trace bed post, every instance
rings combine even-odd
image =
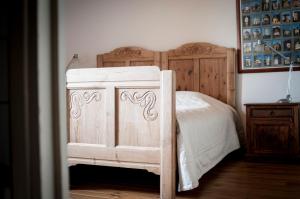
[[[227,88],[227,104],[232,105],[230,106],[235,107],[236,103],[235,101],[236,97],[236,87],[235,83],[236,71],[236,53],[235,49],[231,48],[227,50]]]
[[[160,182],[160,199],[174,199],[176,194],[175,188],[176,186],[176,146],[175,109],[175,91],[176,85],[175,76],[175,72],[169,70],[167,71],[161,71],[161,109],[160,124],[161,122],[160,133],[161,156],[160,167],[161,171]]]

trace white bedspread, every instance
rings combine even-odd
[[[197,92],[183,91],[176,91],[176,106],[177,128],[177,151],[178,159],[179,181],[178,191],[183,191],[193,189],[199,185],[198,181],[202,175],[212,168],[228,154],[234,150],[239,148],[240,146],[235,124],[235,112],[230,106],[208,96]]]

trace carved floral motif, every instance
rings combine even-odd
[[[81,113],[81,108],[84,104],[88,104],[94,100],[96,101],[100,101],[101,99],[101,94],[97,91],[84,91],[83,94],[79,91],[72,91],[70,95],[70,112],[72,119],[77,119],[80,117]]]
[[[170,54],[177,55],[208,55],[212,54],[225,53],[226,51],[226,49],[222,47],[206,43],[188,43],[190,44],[186,44],[174,50],[172,50],[168,53]]]
[[[186,55],[203,54],[210,54],[212,52],[212,48],[211,46],[207,46],[191,45],[186,45],[182,47],[183,48],[178,49],[176,53],[183,54],[181,55]]]
[[[133,47],[122,47],[124,48],[119,48],[114,50],[112,53],[114,55],[124,57],[133,57],[140,56],[142,52],[141,49]]]
[[[143,94],[139,94],[138,92],[134,92],[132,95],[127,91],[123,91],[120,96],[120,99],[124,101],[128,99],[134,104],[138,104],[142,107],[144,107],[143,114],[145,120],[150,121],[154,121],[158,116],[158,115],[157,111],[153,110],[154,107],[156,102],[156,96],[154,92],[150,91],[148,91]]]

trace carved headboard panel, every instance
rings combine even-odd
[[[97,55],[97,67],[101,67],[128,66],[149,66],[153,65],[160,66],[161,62],[161,53],[157,51],[152,51],[137,47],[122,47],[114,50],[108,53],[102,54]]]
[[[207,43],[188,43],[178,48],[164,52],[152,51],[137,47],[126,47],[118,48],[108,53],[97,55],[97,67],[132,66],[143,66],[156,65],[166,70],[176,70],[176,80],[177,90],[185,90],[198,91],[220,100],[232,106],[235,106],[235,79],[236,57],[236,53],[235,49],[223,47]]]
[[[234,107],[235,105],[235,75],[236,53],[234,49],[222,47],[206,43],[189,43],[179,47],[179,48],[167,51],[162,53],[162,69],[176,70],[176,84],[177,90],[183,90],[198,91],[220,100]]]

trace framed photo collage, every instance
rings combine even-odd
[[[241,65],[240,69],[244,71],[256,69],[265,69],[280,68],[287,68],[290,64],[291,60],[293,60],[295,64],[300,64],[300,0],[239,0],[239,21],[240,33]],[[271,50],[268,46],[271,46],[289,59],[284,59],[275,52]],[[259,44],[258,40],[261,40],[264,45]]]

